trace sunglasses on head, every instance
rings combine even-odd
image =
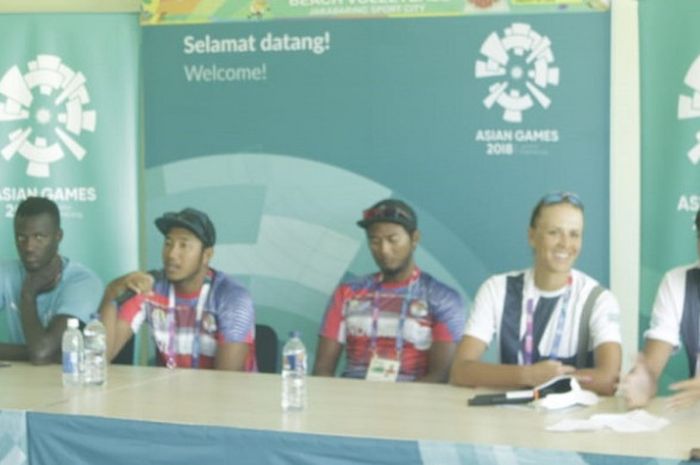
[[[583,204],[581,200],[577,194],[570,192],[553,192],[555,193],[550,193],[541,198],[540,205],[548,205],[566,202],[583,209]]]
[[[368,209],[363,212],[363,221],[371,220],[377,218],[388,219],[392,219],[396,220],[401,219],[413,221],[413,217],[409,213],[397,206],[388,206],[382,205],[380,206]]]

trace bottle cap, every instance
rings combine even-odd
[[[300,338],[301,336],[301,332],[298,330],[294,330],[289,332],[289,337],[292,338]]]
[[[79,326],[79,320],[76,318],[69,318],[67,321],[67,327],[73,329],[77,329]]]

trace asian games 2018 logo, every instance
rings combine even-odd
[[[502,120],[512,123],[522,123],[523,114],[537,103],[546,110],[550,105],[551,100],[545,91],[550,86],[559,85],[559,68],[552,66],[555,59],[551,49],[551,43],[549,38],[538,33],[527,23],[514,23],[509,27],[505,28],[503,36],[499,36],[496,32],[492,32],[482,43],[480,51],[486,60],[476,60],[475,77],[481,79],[489,79],[494,82],[489,86],[489,93],[483,100],[484,105],[490,109],[497,103],[504,111]]]
[[[684,83],[694,91],[691,95],[687,95],[681,94],[678,99],[678,111],[677,115],[678,119],[700,118],[700,54],[690,66],[685,76]],[[700,130],[695,134],[696,140],[696,144],[688,150],[687,155],[689,160],[696,166],[700,161]]]
[[[29,176],[43,178],[50,176],[50,165],[64,158],[66,149],[79,161],[86,157],[87,152],[77,139],[85,131],[94,132],[96,125],[96,111],[83,108],[91,102],[86,86],[86,77],[80,72],[76,72],[62,62],[60,57],[52,55],[38,55],[36,59],[27,63],[28,72],[23,74],[16,65],[7,70],[0,79],[0,98],[4,95],[5,101],[0,101],[0,122],[21,122],[22,126],[9,134],[9,140],[0,151],[4,159],[8,161],[17,153],[29,161],[26,172]]]

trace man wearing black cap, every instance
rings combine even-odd
[[[252,301],[246,289],[225,274],[209,267],[216,238],[215,229],[207,214],[192,208],[187,208],[179,212],[166,213],[154,222],[165,238],[162,251],[163,270],[151,272],[136,271],[116,279],[107,286],[100,310],[107,332],[108,358],[112,360],[145,320],[148,324],[156,344],[159,362],[167,367],[208,368],[255,371],[254,336],[255,317]]]
[[[343,376],[373,380],[442,382],[446,381],[451,359],[465,322],[465,313],[459,294],[421,270],[414,264],[413,253],[420,239],[415,211],[401,200],[387,199],[376,204],[365,211],[358,225],[366,230],[369,246],[380,272],[341,284],[336,290],[326,311],[320,332],[313,374],[323,376],[333,376],[341,353],[345,347],[347,362]]]

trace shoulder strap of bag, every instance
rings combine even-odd
[[[596,300],[605,289],[602,286],[598,285],[593,288],[585,302],[581,316],[579,328],[578,347],[576,355],[576,368],[584,368],[586,365],[588,349],[589,333],[589,324],[590,320]]]

